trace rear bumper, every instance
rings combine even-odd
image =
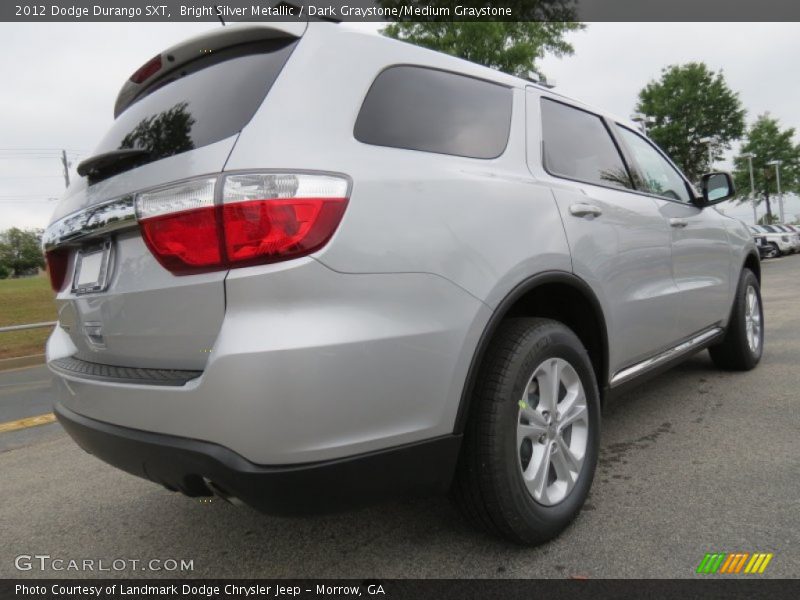
[[[354,275],[336,273],[309,258],[284,264],[244,268],[228,275],[226,315],[202,373],[178,371],[167,360],[161,369],[107,366],[102,351],[82,363],[71,358],[76,353],[69,334],[57,326],[48,343],[47,358],[55,377],[57,397],[62,406],[85,417],[124,428],[215,443],[258,465],[291,466],[357,456],[446,436],[452,433],[463,387],[474,348],[491,311],[479,301],[445,279],[428,274]]]
[[[254,464],[232,450],[214,443],[142,431],[94,420],[75,413],[59,403],[55,407],[55,415],[71,437],[87,452],[120,469],[190,496],[207,496],[212,493],[207,481],[222,492],[262,512],[290,515],[324,512],[372,503],[380,500],[405,496],[441,493],[449,487],[457,459],[462,436],[451,435],[352,457],[290,466],[266,466]]]

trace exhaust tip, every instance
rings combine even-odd
[[[238,498],[228,492],[221,486],[206,477],[203,477],[203,481],[209,490],[216,496],[230,504],[237,506],[243,506],[246,504]]]

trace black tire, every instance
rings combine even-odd
[[[455,503],[474,526],[517,543],[530,545],[542,543],[558,535],[578,514],[589,492],[597,462],[600,426],[600,402],[595,376],[589,356],[577,336],[567,327],[556,321],[539,318],[523,318],[503,321],[488,348],[478,375],[452,493]],[[536,501],[524,482],[522,460],[517,439],[517,427],[520,420],[522,399],[537,368],[544,365],[548,359],[561,359],[570,365],[580,380],[586,399],[586,417],[581,426],[586,444],[583,461],[572,489],[558,503],[546,505]],[[544,471],[547,483],[555,472],[548,466]],[[557,397],[561,397],[563,388],[559,385]],[[552,442],[544,441],[542,449]],[[573,430],[563,435],[574,436]]]
[[[759,362],[763,353],[764,339],[764,328],[763,305],[761,300],[760,285],[754,273],[748,269],[743,269],[738,285],[733,306],[725,336],[720,343],[709,348],[709,352],[713,361],[719,369],[745,371],[754,368]],[[759,341],[754,349],[749,341],[747,317],[748,289],[754,291],[757,300],[758,317],[760,325],[758,335],[753,337]]]
[[[781,253],[776,243],[768,243],[768,246],[771,248],[767,251],[766,258],[772,258],[779,257]]]

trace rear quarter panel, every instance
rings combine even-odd
[[[352,176],[353,188],[348,210],[332,242],[314,256],[330,268],[343,273],[431,273],[445,278],[494,308],[515,285],[534,273],[549,270],[571,271],[569,252],[555,201],[548,187],[536,182],[525,167],[525,113],[523,89],[515,89],[509,144],[498,159],[480,160],[362,144],[353,137],[353,129],[361,104],[377,74],[392,64],[417,64],[486,78],[513,87],[518,84],[514,78],[454,58],[376,36],[337,31],[334,26],[321,25],[310,27],[259,112],[241,135],[225,169],[272,168],[312,169],[339,172]]]

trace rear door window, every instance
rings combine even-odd
[[[506,86],[458,74],[417,66],[395,66],[382,71],[374,81],[363,103],[354,128],[354,135],[357,140],[368,144],[481,159],[497,158],[505,150],[509,136],[512,106],[512,90]]]
[[[543,97],[541,105],[544,167],[552,175],[599,185],[633,189],[632,181],[618,149],[603,121],[598,115],[555,101]]]

